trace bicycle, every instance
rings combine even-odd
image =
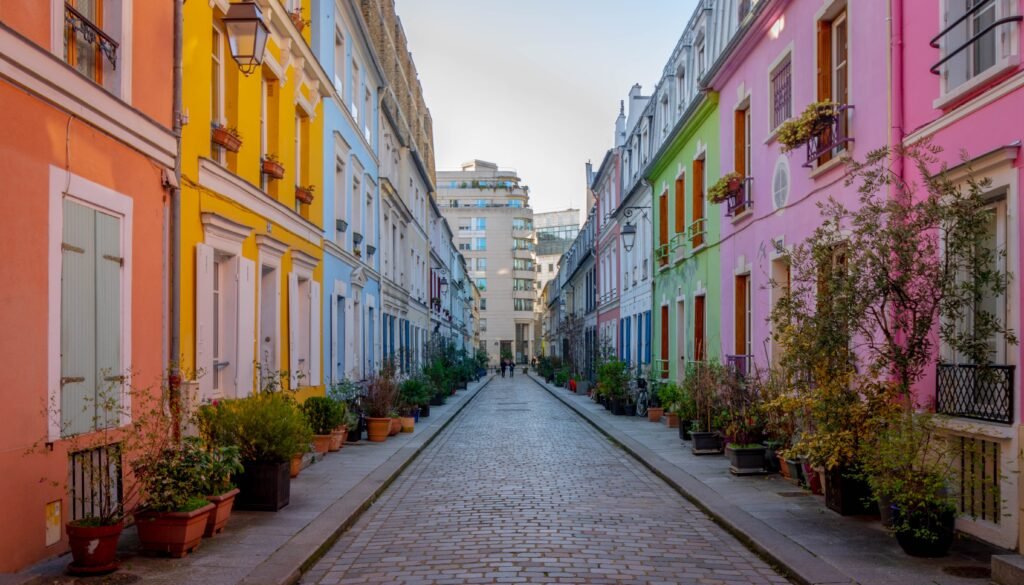
[[[636,394],[636,416],[642,417],[647,416],[648,409],[652,401],[651,399],[652,395],[647,380],[642,377],[637,377],[634,381],[637,389]]]

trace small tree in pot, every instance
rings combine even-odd
[[[301,406],[303,412],[312,431],[315,450],[322,455],[328,452],[331,448],[332,434],[335,428],[342,424],[345,415],[338,402],[327,397],[314,396],[308,398]]]
[[[398,396],[398,389],[394,376],[394,370],[392,364],[386,363],[380,373],[371,378],[366,396],[363,404],[368,426],[368,440],[375,442],[382,442],[386,440],[390,432],[391,426],[391,418]]]
[[[722,438],[717,431],[718,414],[720,409],[719,400],[719,388],[725,376],[724,368],[719,364],[712,362],[688,363],[682,389],[694,400],[696,418],[691,423],[690,435],[693,441],[692,450],[694,454],[717,454],[722,452]]]

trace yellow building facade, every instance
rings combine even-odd
[[[257,0],[270,35],[262,64],[246,76],[232,57],[223,20],[229,6],[228,0],[185,2],[183,61],[184,74],[182,152],[180,279],[180,366],[203,400],[242,397],[277,379],[304,397],[323,393],[321,356],[322,200],[316,184],[323,175],[323,100],[330,95],[330,83],[309,48],[308,5],[294,11],[277,0]]]

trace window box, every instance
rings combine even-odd
[[[376,250],[375,246],[369,245],[366,246],[368,256],[372,256],[375,254]]]
[[[267,155],[262,161],[261,172],[269,177],[273,179],[283,179],[285,171],[283,164],[272,155]]]
[[[315,187],[313,184],[308,186],[296,186],[295,191],[295,196],[297,200],[308,205],[313,203]]]
[[[229,128],[218,125],[214,125],[211,130],[211,141],[215,144],[228,151],[236,153],[238,152],[242,143],[241,137],[236,128]]]
[[[347,221],[340,219],[336,219],[336,231],[344,233],[347,229],[348,225]]]
[[[293,24],[296,28],[300,34],[308,23],[309,25],[309,21],[303,19],[302,16],[301,8],[297,8],[288,13],[289,17]]]

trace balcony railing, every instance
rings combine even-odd
[[[806,146],[807,152],[807,159],[803,167],[808,168],[813,168],[816,162],[823,156],[831,153],[836,150],[845,148],[847,144],[854,142],[853,138],[849,136],[848,112],[854,109],[853,105],[842,104],[836,107],[833,114],[822,119],[823,130],[811,137]]]
[[[96,44],[99,49],[109,61],[114,70],[117,66],[117,51],[120,44],[107,34],[83,14],[69,4],[65,2],[65,24],[71,33],[80,37],[87,43]]]
[[[742,354],[740,355],[726,355],[726,367],[736,375],[738,379],[742,381],[750,375],[753,365],[754,355]]]
[[[669,253],[669,244],[663,244],[655,248],[655,257],[658,262],[659,267],[668,265]]]
[[[937,378],[936,412],[946,415],[1007,424],[1012,424],[1014,407],[1013,392],[1014,365],[1002,365],[980,366],[968,364],[938,364]]]
[[[937,75],[941,75],[941,67],[959,54],[968,49],[998,27],[1010,23],[1023,21],[1024,15],[1010,15],[995,20],[985,27],[977,32],[958,46],[944,52],[943,57],[930,68],[930,72]],[[956,20],[951,23],[930,40],[930,46],[934,48],[941,48],[944,37],[971,18],[980,11],[993,8],[993,1],[982,1],[977,3]]]
[[[691,243],[691,247],[693,251],[705,244],[706,232],[706,218],[700,218],[690,224],[687,230]]]
[[[684,234],[680,233],[676,233],[670,238],[669,245],[671,251],[674,251],[680,248],[685,247],[685,238]]]
[[[753,204],[751,197],[753,177],[746,177],[742,182],[739,190],[731,195],[726,203],[727,207],[727,216],[734,217],[752,208]]]

